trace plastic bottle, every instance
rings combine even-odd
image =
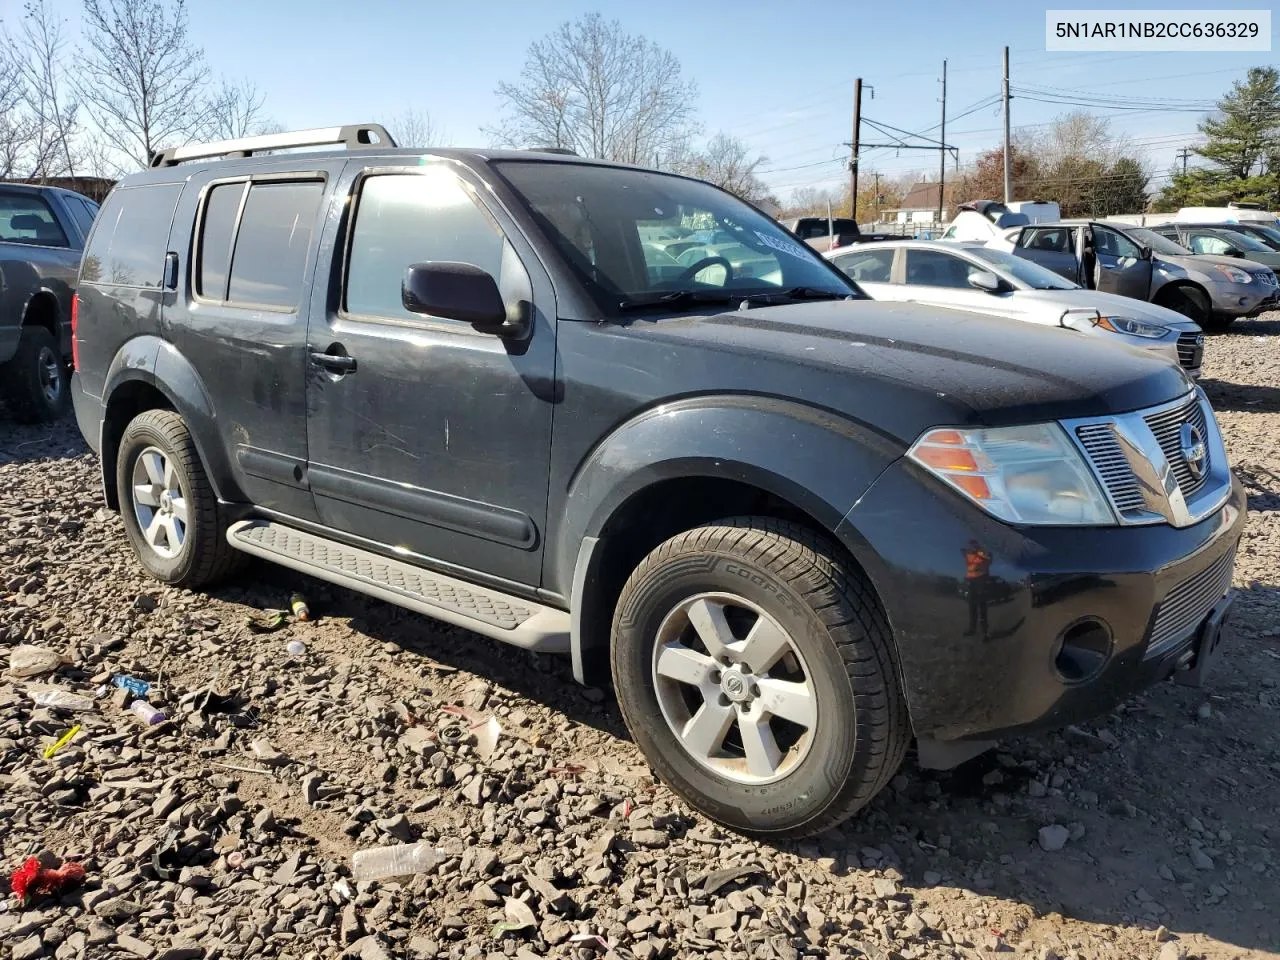
[[[117,674],[112,677],[112,684],[118,688],[127,690],[136,697],[146,697],[150,689],[150,684],[146,681],[124,674]]]
[[[91,711],[95,709],[95,702],[91,698],[60,688],[49,686],[31,686],[26,689],[36,706],[53,709],[78,712]]]
[[[296,640],[290,640],[286,646],[286,652],[293,657],[300,657],[306,654],[307,650],[306,646],[302,641]]]
[[[352,858],[353,878],[358,882],[386,879],[428,872],[446,859],[443,851],[426,843],[418,843],[379,847],[355,852]]]
[[[155,725],[165,721],[167,717],[165,713],[144,700],[135,700],[128,709],[148,725]]]

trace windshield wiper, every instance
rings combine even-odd
[[[657,295],[631,298],[619,301],[617,306],[620,311],[629,311],[657,307],[670,309],[699,304],[727,304],[738,298],[731,294],[717,291],[696,291],[684,290],[670,292]]]
[[[740,298],[743,302],[750,304],[762,303],[766,304],[782,302],[788,300],[823,300],[850,299],[855,296],[851,293],[846,293],[805,286],[797,286],[786,290],[772,291],[763,291],[743,294]]]

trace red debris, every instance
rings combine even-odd
[[[52,894],[77,885],[84,881],[86,875],[83,865],[71,861],[56,869],[42,868],[38,858],[32,857],[25,861],[22,866],[12,873],[10,881],[13,894],[24,904],[30,895],[42,893]]]

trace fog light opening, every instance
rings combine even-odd
[[[1086,682],[1099,674],[1110,657],[1112,648],[1111,634],[1105,623],[1097,619],[1087,618],[1072,625],[1062,633],[1054,660],[1055,668],[1064,682],[1071,684]]]

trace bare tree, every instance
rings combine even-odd
[[[62,21],[52,14],[44,0],[30,0],[25,5],[18,38],[14,42],[17,66],[22,78],[25,109],[30,129],[30,176],[42,178],[64,174],[74,177],[77,165],[73,155],[73,144],[79,129],[79,102],[63,74],[63,53],[66,45]]]
[[[217,98],[207,98],[208,74],[202,51],[189,41],[185,0],[84,0],[83,30],[87,45],[81,54],[78,93],[91,112],[105,140],[144,167],[153,152],[163,146],[184,142],[206,128]]]
[[[238,82],[230,82],[224,79],[212,98],[207,133],[211,139],[234,139],[266,133],[275,124],[264,115],[265,96],[251,80],[245,79]]]
[[[442,130],[436,126],[429,113],[408,109],[393,119],[389,126],[389,131],[399,146],[410,147],[427,147],[440,145],[446,137]]]
[[[767,159],[761,156],[750,157],[747,146],[740,140],[722,132],[713,136],[701,150],[680,155],[670,166],[676,171],[705,180],[754,204],[770,200],[776,203],[767,186],[756,173],[757,168]]]
[[[20,166],[31,136],[29,121],[21,109],[25,99],[25,86],[13,43],[7,34],[0,34],[0,179],[20,175]]]
[[[516,146],[548,146],[571,149],[582,155],[625,162],[651,164],[686,142],[692,131],[696,84],[683,78],[680,64],[674,55],[645,38],[626,33],[617,21],[605,21],[596,12],[562,24],[556,31],[531,45],[518,83],[500,83],[497,89],[507,115],[501,126],[489,132],[501,142]]]

